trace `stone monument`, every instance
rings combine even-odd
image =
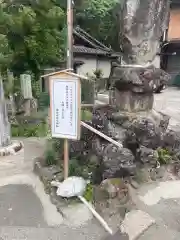
[[[155,67],[153,62],[159,50],[160,39],[167,27],[169,12],[169,0],[125,0],[122,9],[121,26],[124,26],[121,30],[121,38],[119,43],[119,47],[123,52],[123,57],[124,63],[120,62],[113,62],[109,81],[110,83],[109,89],[110,93],[110,104],[106,106],[94,108],[92,123],[94,127],[103,132],[112,138],[123,143],[124,148],[121,149],[97,137],[94,141],[93,147],[100,157],[104,167],[103,178],[108,178],[124,176],[132,174],[138,165],[147,164],[155,166],[157,163],[157,148],[162,146],[163,142],[163,137],[167,129],[169,121],[169,117],[153,110],[153,94],[154,86],[167,84],[170,76],[162,70]]]
[[[4,95],[4,90],[3,85],[2,78],[0,75],[0,157],[8,155],[13,154],[21,149],[23,145],[21,142],[17,141],[12,142],[11,137],[11,127],[8,118],[8,114],[6,106],[6,103]]]

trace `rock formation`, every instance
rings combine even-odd
[[[176,149],[176,155],[180,160],[180,155],[178,149],[180,145],[180,134],[176,134],[168,130],[169,117],[153,109],[153,102],[154,100],[153,93],[155,85],[161,86],[167,84],[169,77],[167,73],[153,65],[154,60],[157,54],[161,36],[162,36],[167,24],[169,3],[168,0],[126,0],[123,6],[123,15],[121,25],[123,28],[121,42],[119,43],[120,47],[123,51],[123,58],[126,63],[114,62],[112,66],[109,80],[110,84],[110,103],[105,106],[95,106],[93,110],[93,115],[91,125],[95,128],[118,142],[122,143],[123,148],[118,147],[82,128],[82,136],[80,141],[75,143],[71,142],[71,153],[72,157],[79,152],[83,157],[85,162],[90,153],[96,154],[98,161],[97,165],[100,171],[97,175],[103,174],[99,179],[104,179],[122,177],[134,175],[138,168],[151,168],[155,169],[159,164],[159,149],[166,148],[169,153]]]
[[[103,178],[109,178],[132,175],[138,165],[148,164],[152,166],[156,166],[158,159],[156,148],[163,147],[163,140],[166,133],[169,121],[169,117],[157,112],[153,110],[153,94],[154,86],[166,85],[169,80],[169,75],[164,71],[153,66],[153,62],[159,50],[160,39],[167,27],[169,3],[169,0],[125,0],[123,7],[123,16],[121,19],[121,26],[123,26],[121,34],[120,48],[123,52],[123,59],[126,63],[120,63],[116,62],[112,64],[110,79],[110,105],[96,108],[94,108],[92,123],[94,127],[98,129],[117,141],[123,142],[124,149],[119,149],[111,144],[99,138],[95,140],[94,148],[101,157],[104,165]]]

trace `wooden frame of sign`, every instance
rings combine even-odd
[[[69,162],[68,149],[68,139],[76,140],[80,139],[80,135],[81,113],[81,86],[80,75],[65,71],[60,71],[52,74],[48,74],[49,80],[50,107],[50,117],[51,129],[52,137],[59,138],[64,138],[64,178],[68,177]]]

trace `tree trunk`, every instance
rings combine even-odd
[[[10,125],[8,120],[8,116],[6,106],[4,95],[4,92],[2,80],[1,75],[0,77],[0,147],[4,147],[10,145],[11,141],[10,132]]]

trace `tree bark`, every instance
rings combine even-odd
[[[8,115],[7,111],[6,106],[4,95],[4,92],[2,80],[1,75],[0,77],[0,147],[5,147],[11,144],[10,127],[10,125],[8,119]]]

